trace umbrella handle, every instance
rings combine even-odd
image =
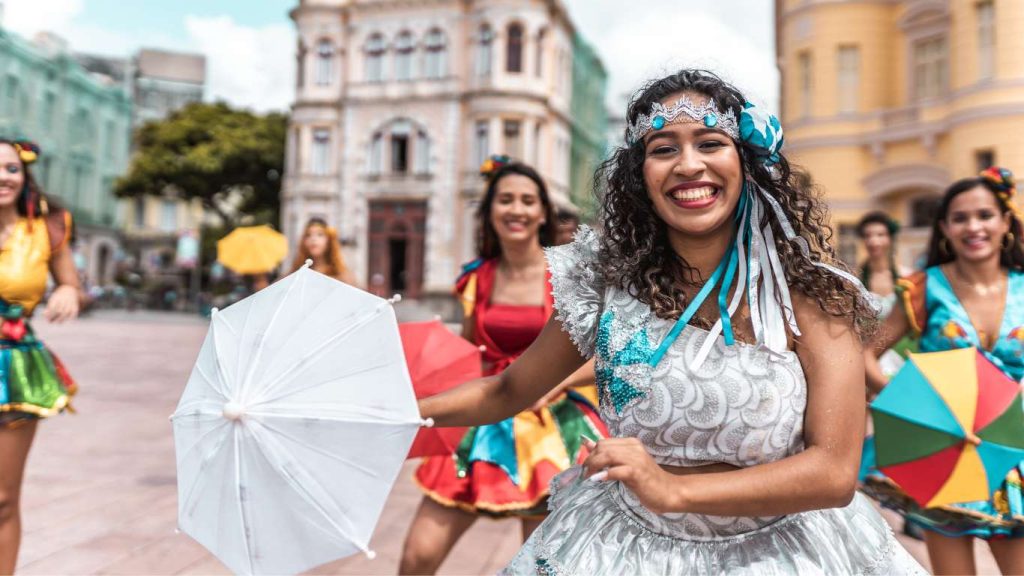
[[[978,446],[982,443],[982,439],[973,433],[971,432],[965,432],[965,440],[969,443]]]

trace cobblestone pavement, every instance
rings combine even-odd
[[[62,327],[36,322],[37,332],[54,348],[80,383],[80,392],[74,404],[79,413],[42,422],[29,462],[23,496],[24,537],[18,568],[19,574],[227,574],[223,566],[187,536],[175,533],[176,501],[173,443],[169,418],[178,400],[206,330],[206,323],[196,318],[148,313],[105,312]],[[373,562],[359,556],[320,567],[313,574],[395,574],[404,535],[420,498],[410,479],[412,467],[408,464],[386,507],[372,543],[379,556]],[[520,542],[515,522],[482,520],[464,537],[440,571],[445,574],[492,574],[513,554]],[[978,550],[983,573],[997,573],[988,551]],[[915,556],[924,562],[924,546],[917,541],[905,542]]]

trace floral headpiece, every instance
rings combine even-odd
[[[12,140],[12,145],[18,154],[21,161],[26,165],[32,164],[38,159],[41,154],[41,149],[36,143],[23,139]]]
[[[1019,220],[1024,222],[1024,216],[1014,200],[1016,193],[1015,179],[1013,173],[1008,169],[996,166],[992,166],[980,172],[979,177],[991,183],[996,190],[996,194],[1003,203],[1013,214]]]
[[[486,180],[490,180],[498,170],[511,162],[511,158],[507,155],[490,155],[482,164],[479,170],[480,175]]]

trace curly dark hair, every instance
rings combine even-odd
[[[520,175],[528,178],[534,182],[538,189],[538,193],[545,215],[545,223],[539,228],[539,239],[541,246],[548,247],[554,244],[557,231],[557,222],[555,209],[543,179],[535,169],[523,163],[517,162],[512,162],[502,166],[491,175],[486,192],[478,210],[477,215],[480,226],[480,234],[478,246],[478,257],[488,259],[501,256],[501,244],[491,221],[491,211],[497,191],[498,183],[508,175]]]
[[[682,287],[700,280],[698,272],[673,250],[669,242],[667,225],[657,214],[648,194],[643,173],[645,157],[644,145],[641,141],[619,149],[598,168],[594,190],[603,197],[601,217],[603,225],[601,269],[606,281],[622,288],[652,308],[657,317],[678,319],[688,302]],[[833,232],[828,223],[828,213],[806,172],[794,169],[781,153],[774,177],[756,148],[745,142],[736,142],[744,179],[752,179],[778,201],[789,220],[796,235],[807,242],[810,257],[804,255],[796,244],[786,239],[780,224],[767,209],[758,226],[771,222],[777,249],[791,288],[817,301],[821,309],[830,315],[855,319],[854,328],[864,337],[866,327],[875,325],[876,312],[858,289],[836,275],[816,266],[813,262],[825,262],[843,269],[830,243]],[[711,98],[722,112],[731,110],[739,119],[746,100],[741,92],[713,73],[702,70],[686,69],[652,82],[635,94],[627,109],[626,120],[630,124],[668,96],[682,92],[692,92]]]
[[[953,261],[956,257],[952,251],[942,245],[942,241],[946,239],[939,224],[947,218],[950,204],[956,196],[980,186],[992,193],[1003,215],[1011,213],[1010,231],[1014,239],[1009,248],[1000,251],[1000,265],[1005,268],[1020,271],[1024,270],[1024,248],[1022,244],[1024,229],[1020,220],[1013,213],[1007,202],[1013,202],[1010,198],[1005,199],[1001,194],[999,185],[983,177],[971,177],[956,181],[946,190],[935,216],[929,243],[926,267],[930,267]]]

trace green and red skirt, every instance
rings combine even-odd
[[[584,460],[587,454],[582,438],[597,440],[607,436],[607,429],[599,417],[592,401],[585,396],[587,389],[569,391],[538,411],[526,411],[496,424],[470,428],[463,437],[455,453],[449,456],[433,456],[425,458],[415,473],[414,479],[426,496],[442,505],[493,517],[540,517],[546,514],[550,480],[559,473]]]
[[[76,384],[60,361],[34,334],[29,323],[21,316],[19,308],[0,301],[0,397],[0,426],[16,425],[27,419],[48,417],[59,413],[69,407],[69,400],[76,390]]]

